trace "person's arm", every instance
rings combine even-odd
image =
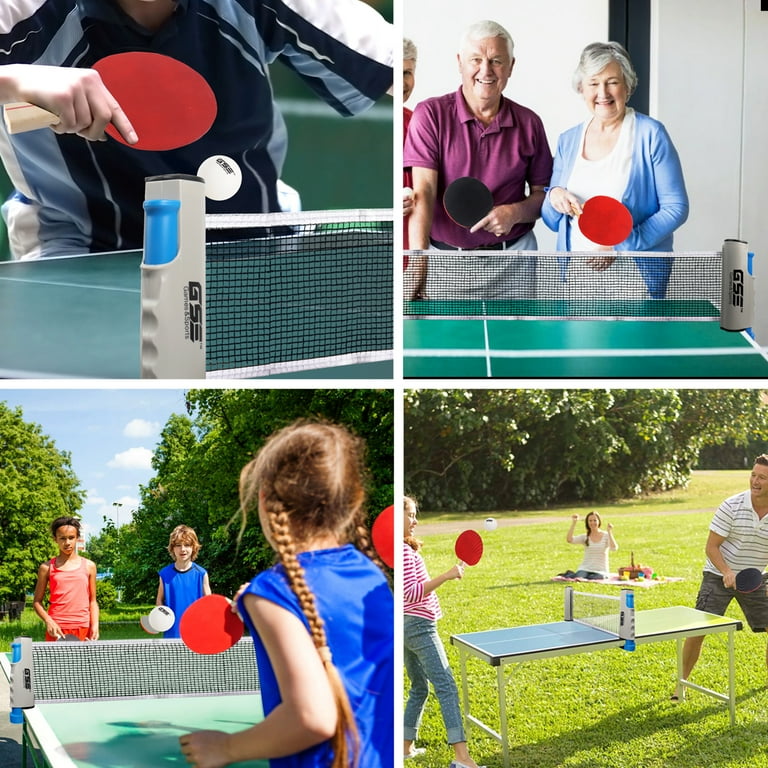
[[[458,563],[444,573],[423,583],[423,592],[425,595],[434,591],[448,581],[463,578],[464,566],[462,563]]]
[[[164,591],[164,585],[162,579],[163,578],[159,578],[159,582],[158,587],[156,598],[156,606],[164,605],[165,598]]]
[[[438,172],[434,169],[414,166],[412,169],[414,197],[414,205],[410,216],[408,229],[410,248],[417,250],[425,250],[429,248],[434,207],[437,197]]]
[[[203,595],[206,596],[211,595],[212,591],[210,586],[208,573],[206,572],[204,576],[203,583]]]
[[[545,186],[535,186],[530,189],[530,194],[518,202],[514,203],[495,206],[488,215],[471,227],[470,234],[481,230],[485,230],[494,234],[499,237],[509,233],[514,226],[519,223],[531,223],[537,221],[540,215],[545,195]]]
[[[427,250],[429,246],[434,206],[437,194],[437,171],[429,168],[412,167],[413,186],[411,211],[407,222],[408,232],[409,250]],[[411,255],[404,277],[404,294],[407,301],[425,297],[428,263],[426,255]]]
[[[32,103],[58,116],[60,121],[50,128],[60,134],[73,133],[92,141],[104,140],[104,128],[111,122],[130,145],[139,140],[130,122],[118,103],[104,85],[99,74],[93,69],[24,64],[8,64],[0,66],[0,104],[19,101]]]
[[[393,90],[396,34],[393,27],[371,4],[357,0],[335,0],[331,3],[319,3],[314,0],[278,0],[269,5],[274,21],[261,29],[266,35],[268,63],[280,56],[281,62],[293,70],[322,99],[344,116],[359,114],[374,105],[379,98]],[[401,57],[396,64],[401,66]]]
[[[99,625],[100,613],[97,598],[97,578],[96,580],[97,571],[96,564],[89,560],[87,566],[89,589],[89,616],[90,614],[88,640],[98,640],[100,633]]]
[[[43,606],[43,602],[48,585],[50,568],[47,562],[40,566],[33,598],[33,609],[40,619],[45,623],[47,633],[53,637],[62,637],[64,634],[55,620],[53,620]]]
[[[578,514],[573,514],[571,517],[571,524],[568,531],[566,535],[566,541],[569,543],[573,543],[573,537],[575,529],[576,524],[579,518]]]
[[[724,586],[731,589],[735,588],[735,582],[736,574],[726,563],[721,552],[720,547],[726,538],[710,530],[705,547],[705,552],[710,561],[723,576],[723,580]]]
[[[305,625],[293,614],[275,604],[254,595],[245,595],[244,604],[258,634],[264,644],[277,679],[281,702],[264,720],[250,728],[231,734],[214,731],[201,731],[180,737],[181,748],[188,761],[198,768],[220,768],[231,763],[251,760],[276,758],[294,754],[328,740],[334,733],[338,718],[337,707],[325,669]]]
[[[609,523],[607,526],[608,548],[611,551],[618,551],[618,545],[613,535],[613,524]]]
[[[617,250],[636,251],[647,251],[652,249],[676,230],[687,220],[689,212],[689,203],[679,156],[664,126],[659,123],[650,125],[650,137],[643,143],[641,152],[636,152],[633,163],[639,166],[639,175],[651,183],[654,190],[654,202],[657,201],[658,209],[642,222],[636,224],[626,241],[617,245]]]

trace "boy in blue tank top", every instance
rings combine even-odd
[[[182,614],[196,600],[211,593],[207,571],[195,562],[201,546],[194,530],[186,525],[179,525],[170,533],[168,550],[174,562],[159,571],[159,583],[156,601],[156,605],[166,605],[174,612],[175,620],[173,626],[163,634],[164,638],[180,638],[179,625]]]

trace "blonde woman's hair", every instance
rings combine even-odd
[[[337,704],[338,715],[336,732],[330,741],[335,755],[331,768],[346,768],[357,765],[360,744],[355,719],[341,677],[333,663],[322,617],[318,614],[315,597],[307,585],[304,571],[297,558],[295,533],[300,531],[303,537],[333,533],[342,544],[352,542],[384,570],[384,565],[373,548],[365,519],[365,498],[364,443],[344,427],[321,421],[300,421],[279,431],[269,438],[254,460],[243,469],[240,479],[241,512],[244,525],[249,513],[261,507],[266,516],[277,554],[309,625],[312,639],[327,673]]]
[[[191,560],[195,560],[201,548],[201,545],[195,531],[191,527],[184,525],[179,525],[174,528],[169,537],[168,550],[172,557],[174,547],[181,544],[185,544],[192,547],[192,553]]]

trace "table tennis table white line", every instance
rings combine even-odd
[[[490,342],[487,319],[483,319],[484,346],[486,365],[486,375],[488,378],[492,378],[491,355],[491,351]]]
[[[736,701],[735,684],[735,631],[741,627],[739,622],[663,630],[651,634],[635,635],[636,644],[670,641],[674,639],[676,643],[677,671],[677,684],[683,700],[686,687],[695,690],[728,704],[730,722],[733,727],[736,721],[735,705]],[[572,655],[606,648],[623,646],[624,640],[615,635],[613,642],[609,640],[564,647],[528,651],[516,657],[496,658],[497,699],[501,729],[499,733],[470,713],[470,708],[467,669],[467,659],[473,656],[479,660],[494,665],[480,656],[491,653],[464,640],[453,642],[454,638],[459,639],[460,635],[450,637],[458,651],[462,694],[462,712],[468,732],[473,724],[498,741],[502,748],[502,765],[509,767],[509,730],[507,714],[505,666],[535,659]],[[712,634],[720,634],[727,633],[728,656],[728,694],[722,694],[682,679],[682,655],[684,639],[690,636],[706,636]],[[597,630],[606,634],[604,630]]]
[[[600,322],[619,322],[623,323],[648,322],[718,322],[720,318],[711,316],[635,316],[604,314],[596,315],[577,315],[571,316],[539,314],[502,314],[452,314],[448,315],[428,314],[421,315],[411,314],[403,314],[403,320],[426,320],[449,321],[461,320],[476,321],[486,319],[498,321],[545,321],[577,323],[581,321]]]
[[[95,284],[85,283],[65,282],[49,280],[41,280],[22,278],[5,278],[0,275],[0,283],[13,283],[43,286],[81,289],[88,290],[94,290],[113,291],[129,293],[140,293],[139,289],[128,288],[116,286],[108,286]]]
[[[545,358],[620,357],[639,357],[715,356],[752,355],[759,354],[768,363],[768,349],[755,345],[749,348],[743,347],[718,347],[649,349],[645,348],[635,349],[620,348],[612,349],[597,348],[549,350],[534,349],[518,350],[492,350],[492,357],[506,359],[528,358],[533,359]],[[416,358],[427,357],[462,358],[462,357],[477,358],[486,357],[487,351],[483,349],[467,349],[409,348],[403,350],[403,356]]]

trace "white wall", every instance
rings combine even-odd
[[[653,113],[666,125],[681,156],[691,207],[689,220],[675,235],[676,250],[718,250],[726,237],[744,238],[755,255],[756,296],[755,330],[758,341],[768,345],[768,303],[758,300],[768,289],[768,231],[766,205],[768,198],[768,90],[765,85],[765,74],[768,70],[768,12],[760,12],[760,0],[654,0],[652,8],[653,27],[651,103]]]
[[[460,79],[456,57],[462,32],[473,22],[490,18],[507,28],[515,43],[515,67],[505,93],[507,97],[532,109],[542,118],[553,154],[560,132],[585,119],[588,114],[581,98],[571,87],[571,77],[583,47],[589,43],[608,39],[608,0],[576,0],[570,3],[559,0],[487,0],[460,2],[453,0],[407,0],[403,5],[403,33],[419,47],[415,89],[407,105],[412,108],[424,98],[454,91],[459,87]],[[535,229],[541,251],[555,248],[555,236],[540,220]]]

